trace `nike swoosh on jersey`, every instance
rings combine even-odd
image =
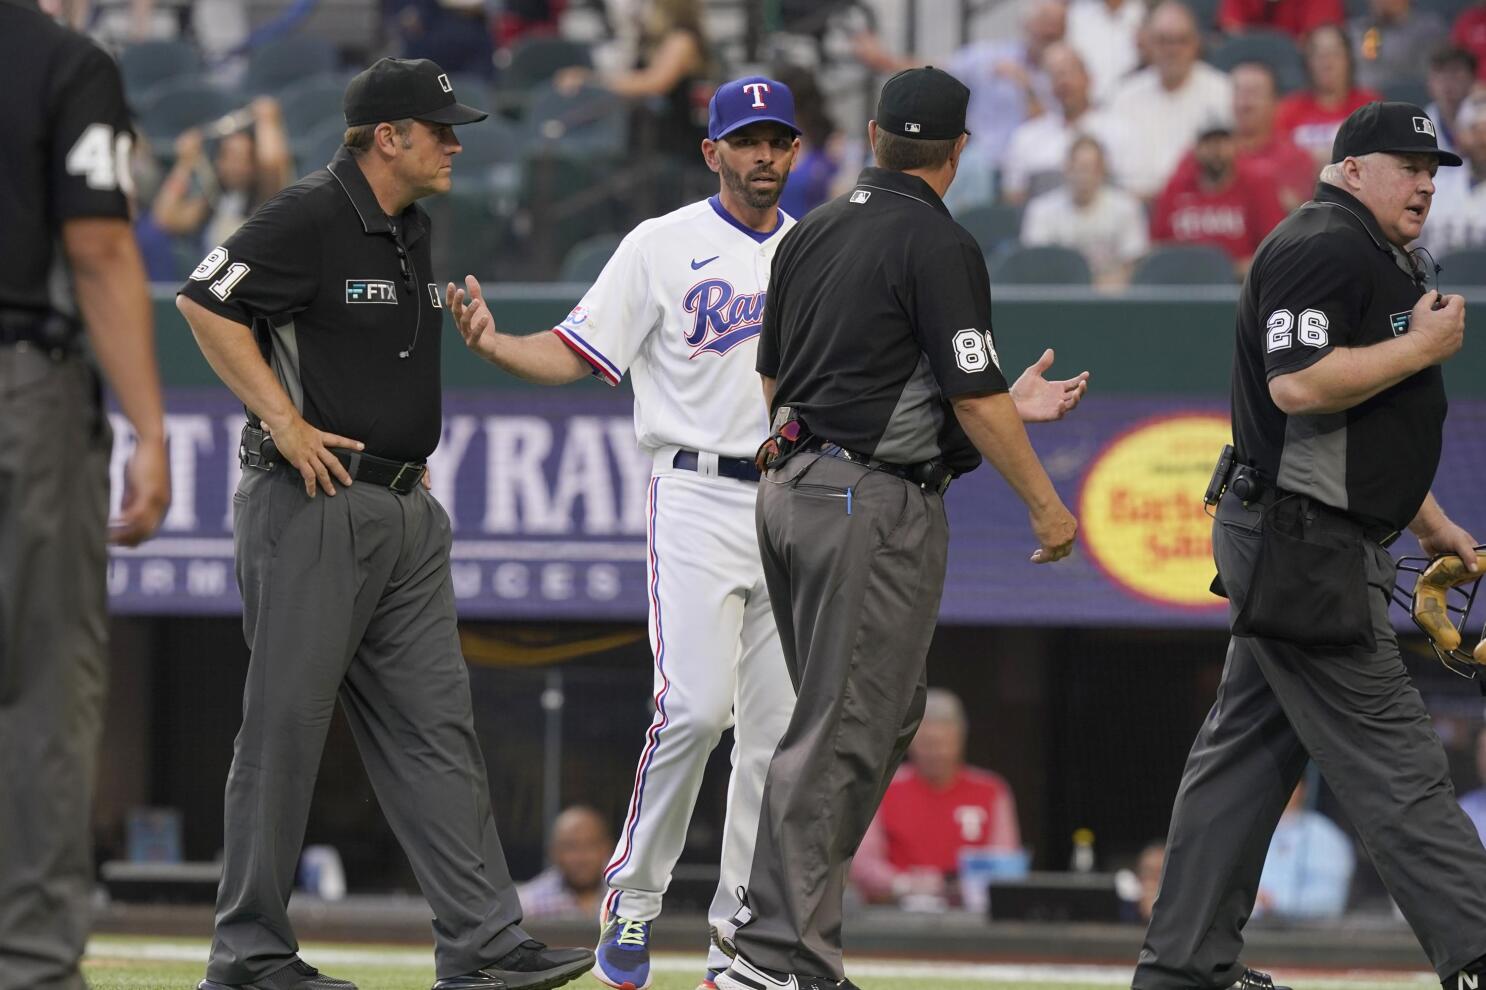
[[[697,262],[694,258],[690,263],[692,270],[698,270],[716,260],[721,256],[714,256]]]

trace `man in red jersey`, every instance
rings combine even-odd
[[[1151,218],[1151,242],[1158,243],[1210,244],[1223,250],[1233,259],[1237,276],[1245,275],[1251,257],[1261,241],[1286,214],[1273,187],[1238,166],[1232,125],[1225,121],[1214,121],[1204,126],[1195,149],[1184,159],[1153,206]]]
[[[1479,79],[1486,81],[1486,3],[1476,3],[1459,14],[1452,27],[1450,37],[1452,43],[1471,52],[1477,58],[1477,74]]]
[[[1282,206],[1287,212],[1309,198],[1318,173],[1313,157],[1274,129],[1279,90],[1273,69],[1262,62],[1242,62],[1230,71],[1234,93],[1234,135],[1238,168],[1259,177],[1275,190]]]
[[[1284,31],[1299,40],[1320,25],[1342,23],[1345,13],[1341,0],[1222,0],[1218,14],[1219,27],[1226,33],[1237,33],[1254,29],[1268,29]]]
[[[851,880],[868,900],[895,901],[913,895],[946,896],[957,869],[961,849],[1019,850],[1020,836],[1014,800],[1009,784],[996,773],[965,765],[966,718],[960,700],[946,689],[934,688],[927,691],[925,717],[909,749],[908,762],[894,777],[852,865]]]

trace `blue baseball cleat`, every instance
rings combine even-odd
[[[596,960],[592,973],[600,982],[616,990],[647,990],[652,986],[648,945],[650,922],[614,917],[604,927],[596,953]]]

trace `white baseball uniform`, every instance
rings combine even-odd
[[[639,225],[626,237],[582,301],[554,331],[610,385],[632,373],[637,442],[655,460],[648,501],[648,627],[655,660],[655,705],[623,830],[606,875],[609,888],[603,915],[642,921],[656,917],[684,842],[708,756],[737,713],[719,888],[708,915],[714,925],[728,921],[739,907],[735,891],[748,880],[767,768],[795,702],[764,582],[754,520],[757,484],[718,474],[718,458],[751,459],[769,429],[755,359],[772,256],[793,220],[780,211],[774,231],[763,235],[736,221],[715,196]],[[695,471],[674,467],[678,451],[697,452]],[[723,968],[727,960],[713,946],[709,966]]]

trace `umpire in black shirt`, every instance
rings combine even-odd
[[[441,302],[430,261],[429,219],[414,200],[450,189],[452,158],[461,148],[452,128],[487,116],[456,101],[448,78],[432,61],[383,59],[351,81],[345,95],[346,145],[330,164],[275,196],[198,266],[177,300],[210,364],[250,411],[242,448],[244,471],[234,502],[237,570],[251,659],[225,804],[226,838],[214,940],[203,990],[238,986],[274,990],[346,990],[351,984],[321,975],[301,961],[286,912],[327,727],[338,695],[374,788],[433,911],[438,990],[544,990],[576,979],[593,964],[588,950],[550,950],[527,937],[491,813],[487,775],[476,737],[449,570],[451,527],[445,512],[426,490],[424,460],[439,442]]]
[[[868,132],[879,168],[865,168],[854,191],[806,216],[782,243],[774,261],[757,362],[776,430],[757,510],[763,568],[799,702],[768,771],[756,850],[745,900],[750,917],[735,933],[737,959],[716,981],[720,990],[842,987],[841,913],[845,871],[924,713],[926,655],[937,618],[949,539],[941,494],[952,478],[976,467],[983,453],[1030,508],[1037,561],[1058,560],[1070,551],[1076,526],[1037,460],[1002,372],[991,329],[989,281],[980,248],[941,203],[964,148],[967,88],[940,69],[911,69],[888,80]]]
[[[1446,516],[1429,491],[1440,457],[1446,402],[1440,365],[1463,344],[1464,301],[1427,289],[1430,268],[1403,251],[1420,233],[1430,208],[1437,166],[1459,166],[1460,158],[1437,147],[1433,122],[1418,106],[1374,102],[1354,112],[1341,127],[1314,198],[1281,223],[1259,248],[1240,296],[1233,381],[1234,464],[1214,477],[1228,486],[1218,502],[1213,540],[1220,584],[1229,598],[1233,637],[1216,701],[1193,745],[1173,810],[1163,877],[1133,983],[1137,990],[1269,987],[1268,979],[1238,961],[1272,832],[1309,758],[1314,759],[1447,989],[1474,984],[1486,967],[1486,849],[1455,799],[1441,742],[1406,671],[1388,613],[1395,568],[1385,546],[1407,525],[1428,554],[1456,553],[1471,565],[1476,540]]]
[[[91,811],[106,684],[106,543],[138,544],[158,527],[170,498],[161,390],[155,360],[151,305],[143,266],[131,228],[127,160],[132,136],[118,67],[90,40],[53,22],[28,0],[0,0],[0,77],[7,85],[0,116],[6,146],[0,174],[0,490],[0,943],[0,990],[82,990],[78,964],[87,936],[93,889]],[[111,432],[100,399],[100,366],[136,435],[118,517],[108,523]]]

